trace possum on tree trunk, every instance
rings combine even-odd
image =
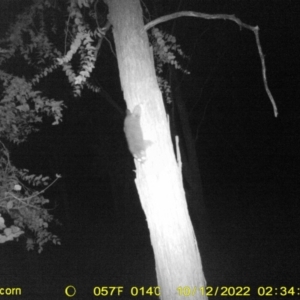
[[[144,162],[146,159],[146,148],[152,144],[150,141],[145,141],[143,138],[143,133],[141,127],[140,121],[141,115],[141,108],[138,104],[137,106],[135,106],[132,113],[127,109],[126,111],[126,115],[124,123],[124,130],[127,141],[128,147],[130,151],[134,158],[138,160],[140,162]]]

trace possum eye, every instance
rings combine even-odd
[[[143,163],[146,159],[146,149],[150,144],[150,142],[143,139],[143,134],[140,123],[141,112],[141,108],[138,104],[134,109],[132,113],[128,110],[127,109],[126,116],[124,123],[124,130],[129,150],[135,159]]]

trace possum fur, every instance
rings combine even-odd
[[[124,123],[124,130],[127,141],[128,147],[130,151],[134,158],[143,163],[146,159],[146,148],[152,143],[143,139],[143,134],[140,123],[141,113],[141,108],[138,104],[134,109],[132,113],[128,110],[126,112],[126,117]]]

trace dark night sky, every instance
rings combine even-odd
[[[276,0],[263,1],[253,0],[217,0],[177,1],[165,1],[169,5],[163,8],[165,14],[173,12],[180,6],[180,10],[191,10],[209,13],[222,13],[233,14],[246,23],[259,26],[261,42],[266,61],[268,84],[278,106],[279,116],[275,118],[262,82],[261,67],[253,33],[247,30],[241,30],[234,22],[219,20],[204,20],[196,18],[182,18],[163,24],[161,28],[174,34],[185,53],[191,58],[187,63],[190,75],[178,73],[181,91],[189,114],[189,119],[195,140],[203,184],[204,196],[212,226],[212,237],[208,238],[205,245],[200,245],[206,276],[210,284],[247,284],[292,285],[297,283],[299,259],[299,170],[300,99],[299,94],[299,25],[300,1]],[[99,219],[118,223],[112,198],[120,199],[123,188],[121,182],[117,192],[112,180],[122,180],[117,176],[127,176],[133,199],[128,199],[120,206],[127,214],[128,236],[136,236],[140,229],[147,237],[147,230],[132,181],[134,177],[132,160],[127,150],[122,128],[123,116],[120,110],[124,111],[125,107],[119,87],[116,62],[108,44],[104,42],[102,54],[105,58],[98,67],[97,77],[115,102],[115,106],[95,94],[84,92],[82,99],[70,99],[68,86],[62,79],[59,83],[52,78],[47,92],[56,92],[59,99],[65,99],[68,106],[65,116],[65,122],[59,127],[44,125],[42,131],[30,137],[29,142],[12,150],[16,166],[27,167],[35,173],[62,173],[66,180],[48,195],[60,198],[65,191],[71,208],[66,208],[65,202],[59,206],[59,213],[64,222],[70,221],[71,243],[65,242],[64,251],[83,241],[81,234],[91,234],[91,240],[82,243],[93,247],[89,252],[102,253],[94,239],[100,226],[105,234],[108,230]],[[0,1],[1,28],[5,28],[8,22],[15,14],[19,1]],[[78,269],[83,268],[90,274],[97,274],[91,265],[93,259],[98,260],[98,255],[85,253],[87,261],[80,257],[81,264],[72,256]],[[147,258],[151,253],[143,248],[137,255],[142,262],[141,253]],[[113,281],[107,284],[114,285],[122,283],[122,275]],[[111,235],[125,230],[121,222]],[[45,260],[58,255],[53,248]],[[106,235],[104,244],[115,244]],[[125,247],[128,258],[135,251]],[[126,206],[131,200],[130,208],[135,207],[132,214]],[[118,239],[118,247],[125,246]],[[37,261],[35,266],[40,267],[41,262]],[[80,234],[73,233],[79,228]],[[118,169],[119,175],[112,171]],[[149,246],[149,239],[144,244]],[[135,241],[128,241],[134,245]]]

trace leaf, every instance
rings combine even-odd
[[[5,222],[4,218],[0,216],[0,230],[4,229],[5,228],[6,228]]]
[[[30,110],[30,108],[28,104],[26,103],[22,104],[22,105],[15,107],[20,111],[26,112]]]
[[[0,234],[0,243],[5,243],[7,241],[7,237],[3,235]]]
[[[6,236],[10,236],[12,233],[12,229],[10,228],[6,228],[5,227],[4,232]]]
[[[13,205],[13,201],[11,200],[9,201],[8,201],[6,206],[7,210],[8,210],[12,209]]]

